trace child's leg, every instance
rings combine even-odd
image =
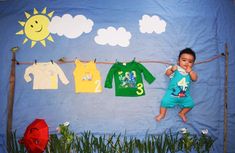
[[[164,118],[167,110],[166,108],[160,107],[160,111],[159,115],[155,116],[155,120],[158,121],[159,121]]]
[[[192,109],[190,108],[183,108],[179,113],[179,115],[184,122],[187,122],[187,119],[186,114]]]

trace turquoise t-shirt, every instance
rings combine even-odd
[[[190,95],[189,88],[190,88],[191,80],[190,76],[187,73],[178,71],[183,68],[181,68],[180,67],[174,72],[169,84],[168,88],[168,92],[171,92],[171,95],[178,97],[186,97]],[[184,73],[186,74],[183,74]]]
[[[191,96],[190,95],[190,90],[189,90],[191,82],[191,79],[189,74],[185,72],[185,70],[178,66],[177,70],[170,76],[171,79],[166,92],[164,96],[161,101],[161,107],[167,108],[171,108],[177,105],[181,106],[179,107],[182,108],[193,108],[194,106],[194,102]]]
[[[114,64],[113,64],[108,73],[106,79],[105,84],[105,88],[112,88],[112,82],[114,77],[115,87],[115,95],[118,96],[131,96],[129,97],[141,96],[145,95],[145,91],[143,82],[142,77],[143,74],[145,80],[150,84],[155,80],[155,77],[141,64],[133,60],[133,61],[126,63],[117,62]]]

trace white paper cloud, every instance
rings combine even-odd
[[[131,37],[131,33],[127,31],[126,30],[124,27],[120,27],[117,29],[116,29],[113,27],[109,27],[106,29],[100,29],[97,31],[97,35],[94,39],[96,43],[101,45],[105,45],[107,44],[111,46],[115,46],[118,45],[122,47],[126,47],[129,46]]]
[[[54,34],[58,34],[60,36],[64,36],[71,39],[76,38],[82,35],[82,33],[89,33],[92,29],[94,23],[93,22],[91,19],[87,19],[85,16],[81,15],[77,15],[74,17],[73,17],[69,14],[65,14],[61,17],[57,16],[54,16],[49,24],[48,28],[50,32]]]
[[[139,20],[139,28],[141,33],[152,33],[154,32],[158,34],[165,32],[166,27],[167,23],[163,20],[159,18],[161,17],[155,15],[151,17],[152,16],[147,15],[143,15],[141,20]]]

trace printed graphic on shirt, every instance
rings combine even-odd
[[[142,95],[144,92],[144,88],[142,87],[144,87],[142,83],[138,83],[137,85],[137,89],[136,94],[138,95]]]
[[[174,88],[173,89],[172,95],[174,96],[181,97],[186,97],[186,94],[185,94],[188,88],[188,86],[189,82],[186,82],[186,78],[184,77],[176,84],[178,85]]]
[[[82,81],[92,81],[92,74],[89,72],[85,72],[83,76],[82,77]]]
[[[119,75],[119,79],[121,83],[120,86],[120,88],[134,88],[138,87],[136,85],[136,72],[134,71],[127,72],[123,73],[123,71],[119,71],[118,73]]]

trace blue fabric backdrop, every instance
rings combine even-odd
[[[26,1],[6,0],[0,2],[0,69],[1,73],[0,82],[0,152],[6,152],[5,143],[5,135],[7,119],[7,98],[9,90],[9,81],[11,58],[11,48],[18,45],[21,49],[17,53],[17,60],[23,62],[46,62],[64,57],[69,60],[79,59],[88,61],[92,60],[108,62],[123,61],[131,61],[134,57],[138,61],[143,60],[147,61],[154,60],[167,61],[176,63],[179,50],[190,47],[196,51],[198,63],[225,52],[224,46],[227,42],[229,49],[228,124],[228,153],[235,153],[235,143],[234,139],[235,124],[234,119],[235,113],[234,109],[235,88],[234,83],[235,57],[235,3],[231,0],[196,1],[180,0],[147,0],[143,1],[133,0],[98,0],[94,1],[84,0],[78,1],[74,0],[66,1],[61,0],[53,1]],[[76,66],[72,63],[59,65],[71,83],[64,85],[59,81],[59,90],[32,90],[32,82],[28,83],[24,80],[24,72],[29,65],[20,65],[16,67],[16,81],[13,120],[13,130],[17,130],[19,137],[23,134],[27,125],[37,118],[44,118],[50,127],[50,133],[55,133],[57,125],[69,120],[72,130],[78,133],[89,130],[95,134],[114,133],[126,133],[127,135],[142,136],[147,133],[161,133],[168,129],[176,131],[184,127],[193,133],[199,133],[203,129],[208,129],[210,135],[217,137],[213,152],[218,153],[223,152],[224,103],[224,89],[225,61],[223,57],[208,63],[195,65],[194,69],[199,75],[198,81],[192,85],[191,92],[196,105],[188,115],[188,122],[184,124],[178,116],[179,108],[170,109],[165,119],[158,124],[153,118],[158,113],[161,99],[167,86],[169,79],[163,74],[167,65],[155,63],[142,63],[157,79],[150,85],[145,80],[146,95],[141,97],[116,97],[113,89],[104,88],[101,94],[75,94],[74,89],[73,71]],[[48,35],[53,39],[48,39],[42,35],[38,34],[30,35],[30,27],[25,26],[38,13],[50,20]],[[111,66],[110,64],[96,64],[102,75],[102,85]],[[72,26],[72,16],[84,17]],[[107,32],[107,38],[102,37],[102,30]],[[71,21],[66,19],[66,14],[70,17]]]

